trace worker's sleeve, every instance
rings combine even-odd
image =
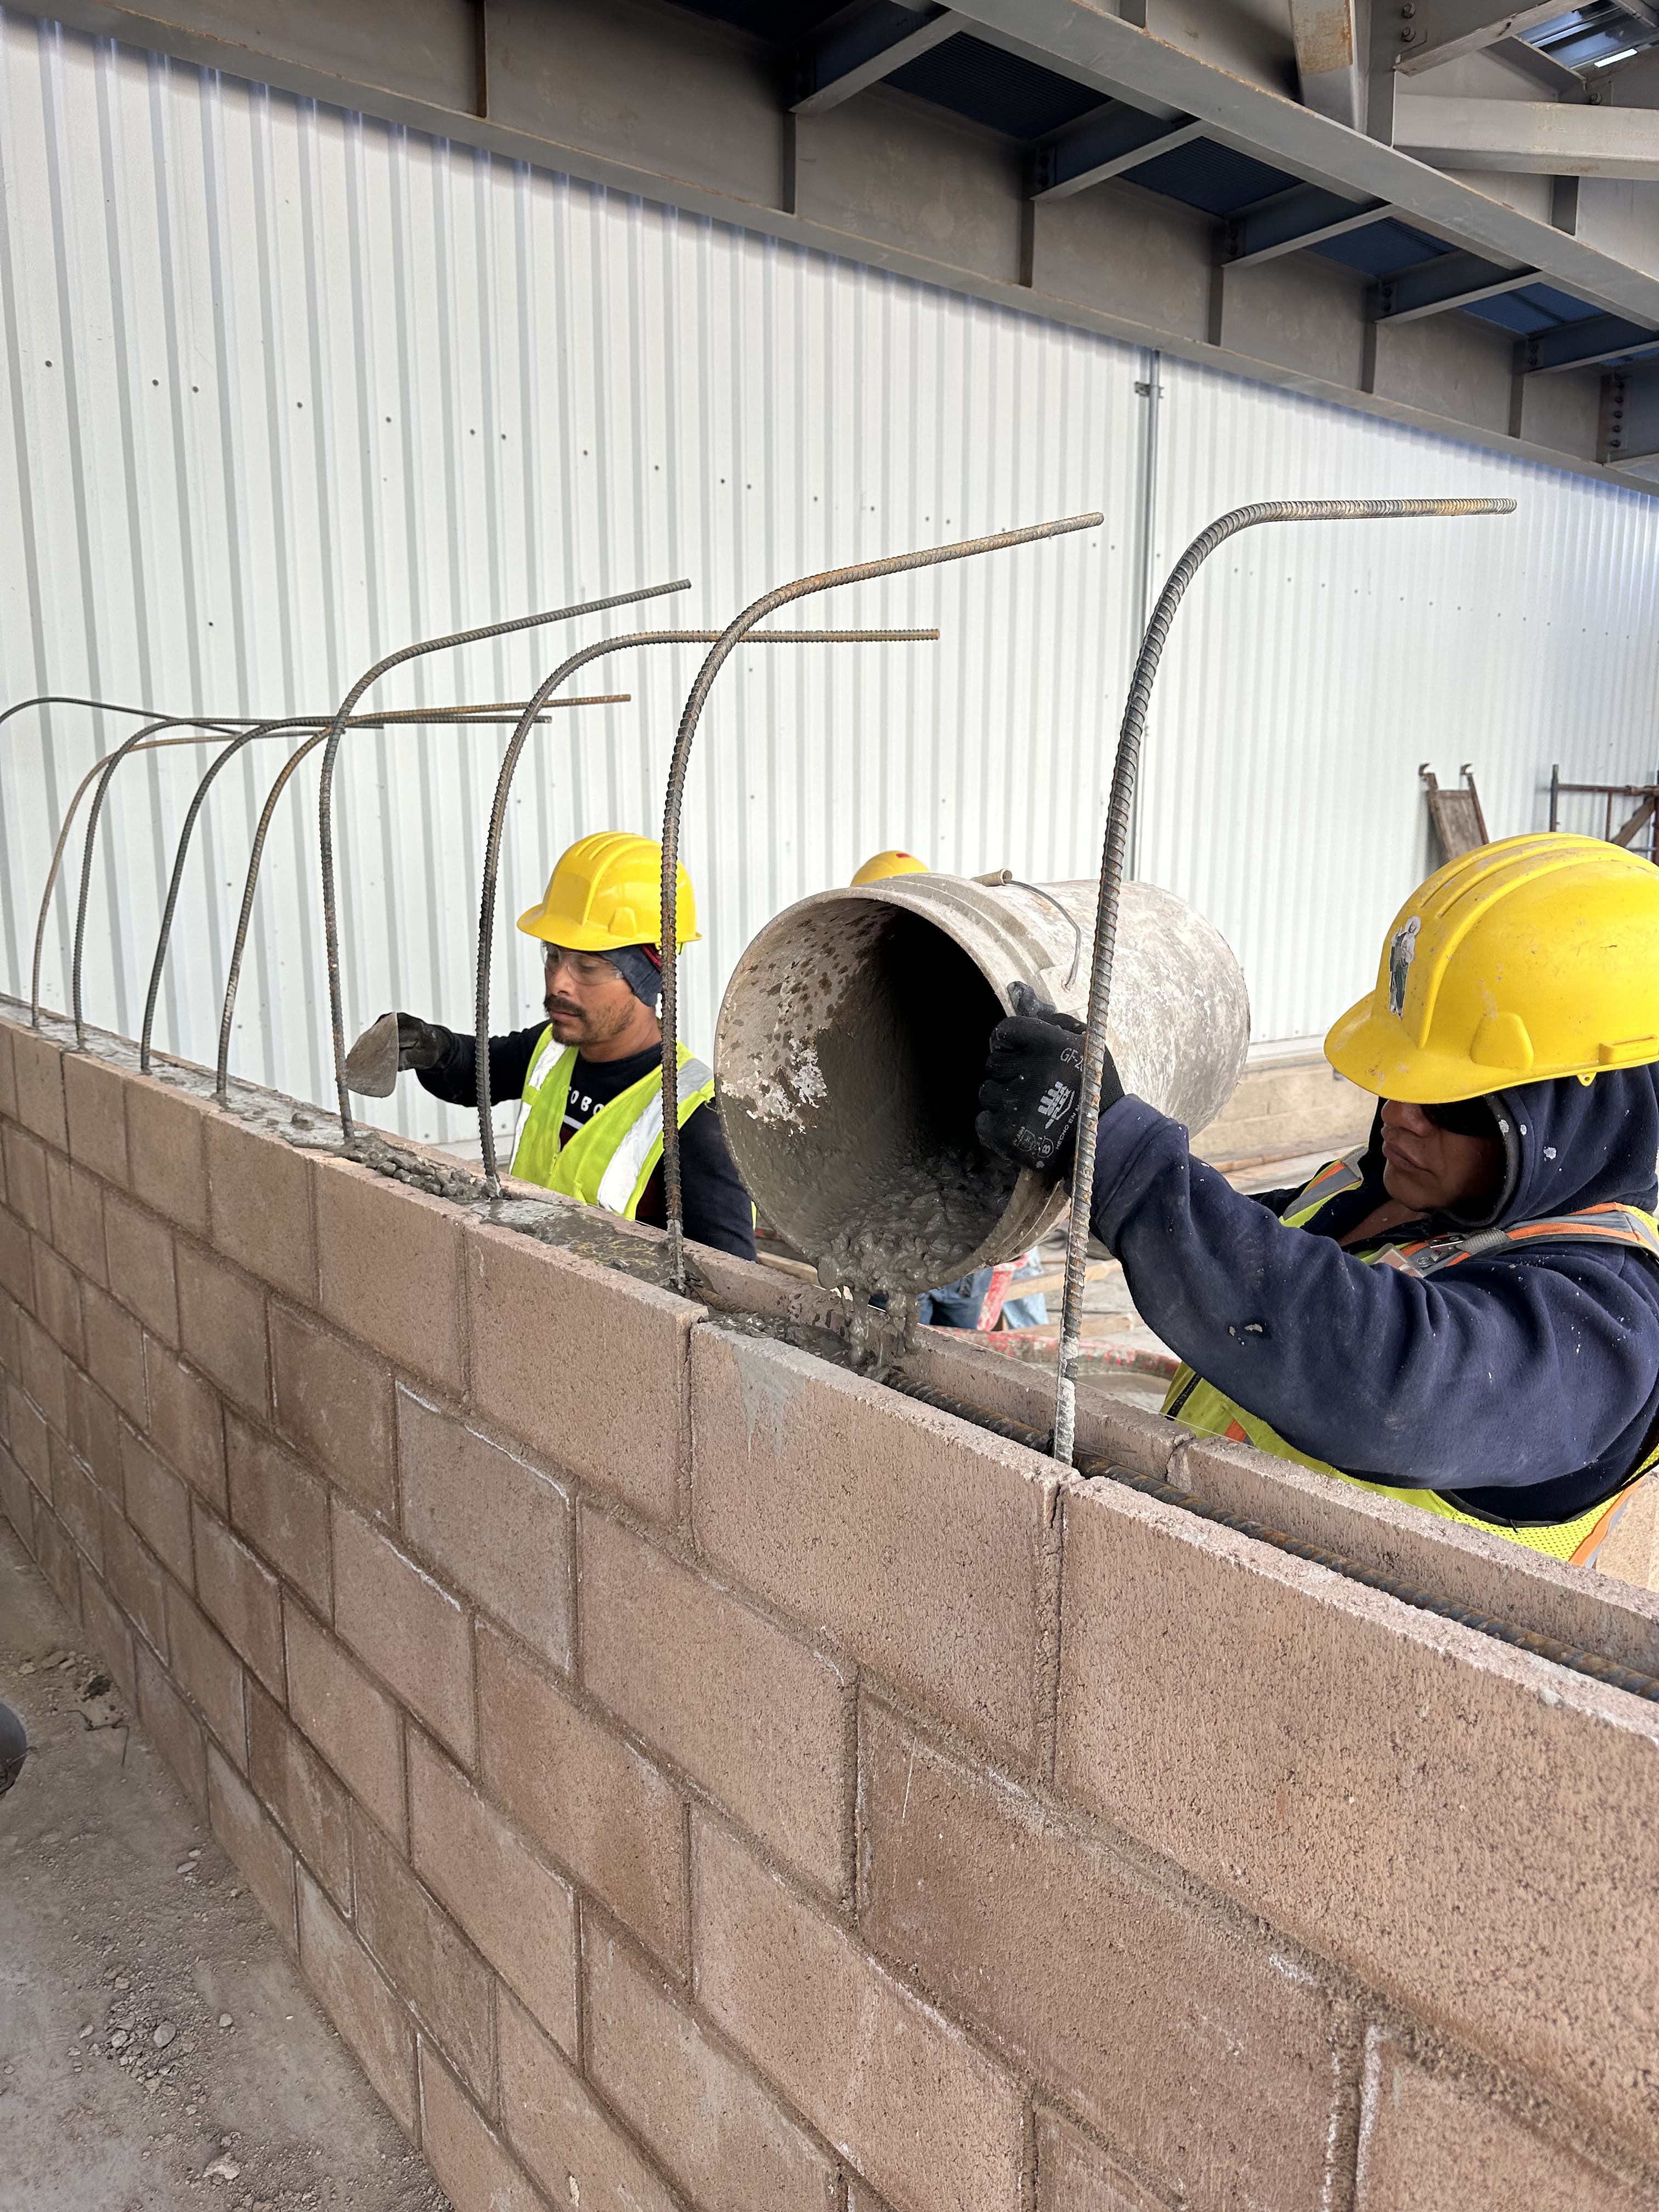
[[[685,1233],[688,1238],[742,1258],[753,1259],[756,1254],[752,1200],[736,1170],[714,1105],[706,1103],[689,1117],[680,1132],[681,1171]]]
[[[1645,1437],[1659,1365],[1659,1279],[1635,1255],[1571,1247],[1467,1261],[1448,1274],[1424,1280],[1354,1258],[1331,1239],[1286,1226],[1189,1155],[1185,1129],[1131,1097],[1102,1115],[1091,1216],[1092,1231],[1121,1261],[1137,1310],[1157,1334],[1206,1380],[1273,1428],[1298,1450],[1351,1473],[1434,1489],[1510,1488],[1567,1477],[1627,1447],[1633,1464]]]
[[[421,1086],[435,1097],[454,1104],[476,1108],[476,1040],[471,1032],[451,1032],[451,1041],[443,1056],[431,1069],[416,1071]],[[547,1025],[544,1024],[489,1040],[489,1087],[491,1100],[497,1103],[520,1097],[537,1043]]]

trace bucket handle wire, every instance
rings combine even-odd
[[[1118,915],[1140,754],[1151,691],[1175,612],[1200,566],[1220,544],[1246,528],[1265,523],[1478,516],[1512,513],[1517,501],[1507,497],[1372,500],[1290,500],[1261,502],[1231,510],[1216,520],[1189,545],[1164,584],[1150,619],[1133,674],[1120,731],[1107,814],[1092,961],[1067,1242],[1052,1451],[1058,1462],[1072,1464],[1075,1427],[1075,1395],[1096,1147]]]

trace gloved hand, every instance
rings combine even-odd
[[[1072,1160],[1083,1073],[1085,1024],[1041,1003],[1028,985],[1018,981],[1011,989],[1016,1012],[998,1024],[991,1034],[975,1128],[980,1142],[988,1150],[1054,1181],[1066,1174]],[[1122,1097],[1122,1086],[1109,1052],[1103,1068],[1102,1111]]]
[[[428,1023],[424,1019],[401,1011],[398,1014],[398,1066],[399,1072],[429,1069],[442,1059],[453,1040],[453,1032],[443,1025]]]

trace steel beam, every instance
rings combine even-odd
[[[1378,281],[1374,291],[1372,320],[1402,324],[1468,307],[1521,289],[1537,281],[1537,270],[1505,270],[1474,254],[1455,252],[1415,264]]]
[[[1659,328],[1647,327],[1615,316],[1604,314],[1554,328],[1517,341],[1516,370],[1520,374],[1547,374],[1616,362],[1659,348]]]
[[[1604,379],[1597,459],[1608,466],[1638,466],[1659,462],[1659,364],[1617,368]]]
[[[796,56],[795,97],[790,105],[797,116],[823,113],[890,76],[949,39],[963,27],[948,7],[911,3],[909,0],[875,0],[875,3],[837,22],[826,36]]]
[[[1291,0],[1291,16],[1300,91],[1304,105],[1351,129],[1362,128],[1364,89],[1359,65],[1354,0]]]
[[[1048,201],[1068,197],[1189,144],[1204,135],[1204,126],[1190,118],[1165,121],[1135,107],[1115,103],[1032,149],[1030,170],[1030,198]]]
[[[1400,91],[1395,98],[1395,146],[1436,166],[1514,173],[1659,180],[1659,110],[1441,96]]]
[[[1433,0],[1433,5],[1419,8],[1414,22],[1401,24],[1398,71],[1410,76],[1513,38],[1564,14],[1560,0],[1531,0],[1531,4],[1504,9],[1494,8],[1492,0]]]
[[[1226,219],[1223,226],[1222,259],[1228,267],[1264,262],[1336,239],[1389,217],[1395,211],[1388,201],[1355,202],[1319,186],[1304,185]]]

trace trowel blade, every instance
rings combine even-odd
[[[356,1038],[344,1061],[346,1085],[356,1093],[380,1098],[394,1092],[398,1068],[399,1039],[398,1014],[388,1012]]]

